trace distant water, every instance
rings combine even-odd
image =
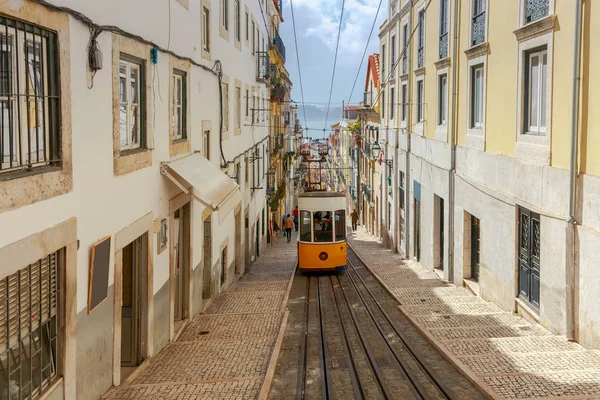
[[[340,120],[339,116],[331,116],[328,118],[327,125],[325,125],[325,119],[307,119],[305,127],[303,116],[301,114],[299,115],[300,123],[304,127],[304,132],[306,137],[317,138],[327,137],[331,132],[331,125],[335,124]],[[324,127],[326,129],[324,133],[323,131]]]

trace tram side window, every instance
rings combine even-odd
[[[345,240],[346,236],[346,230],[345,211],[343,210],[337,210],[339,211],[335,211],[335,237],[336,241],[340,241]]]
[[[314,242],[333,242],[333,226],[332,213],[328,211],[321,211],[313,213]]]
[[[300,216],[300,224],[299,228],[300,230],[300,241],[311,242],[311,211],[301,211]]]

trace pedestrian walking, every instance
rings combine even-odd
[[[298,218],[299,214],[298,207],[296,206],[293,212],[293,217],[295,228],[296,233],[298,230]]]
[[[288,215],[284,225],[285,231],[287,235],[287,242],[289,243],[291,240],[291,234],[292,230],[294,227],[294,222],[289,213]]]
[[[352,210],[354,211],[351,214],[352,225],[352,229],[354,232],[357,228],[357,225],[359,217],[358,212],[357,214],[356,210]]]
[[[286,218],[287,220],[286,214],[283,214],[281,220],[281,226],[284,238],[286,235],[285,224]]]

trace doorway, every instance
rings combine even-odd
[[[444,268],[444,199],[434,194],[434,210],[435,214],[434,225],[437,231],[437,236],[435,240],[434,255],[434,264],[435,268],[443,270]]]
[[[256,221],[254,232],[255,230],[255,257],[258,258],[260,254],[260,232],[259,227],[260,221],[258,218]]]
[[[420,205],[420,201],[414,198],[414,254],[417,261],[420,261],[421,239],[421,230]]]
[[[248,268],[250,264],[250,244],[251,236],[249,236],[249,221],[248,210],[246,210],[245,212],[245,216],[244,243],[244,253],[245,259],[244,264],[246,268]]]
[[[121,380],[125,380],[130,373],[143,361],[143,350],[145,346],[146,335],[143,328],[146,317],[144,299],[146,299],[147,243],[147,234],[144,234],[133,241],[122,250],[122,281],[121,328],[121,365],[122,369]]]
[[[211,220],[211,219],[210,215],[204,220],[203,233],[203,299],[210,299],[212,296],[211,272],[212,248]]]
[[[540,304],[540,256],[541,238],[540,215],[523,208],[519,208],[519,297],[525,300],[539,310]]]
[[[471,214],[471,256],[470,275],[472,280],[479,283],[480,267],[480,220]]]
[[[221,252],[221,261],[220,282],[220,288],[219,292],[221,292],[225,289],[227,280],[227,250],[227,246],[225,246]]]
[[[241,239],[241,213],[239,210],[235,215],[235,234],[234,232],[235,238],[235,261],[234,259],[235,265],[235,274],[242,275],[244,271],[243,270],[242,252]]]
[[[174,290],[174,310],[173,319],[175,324],[174,329],[177,333],[182,323],[188,316],[189,268],[188,264],[189,260],[189,214],[189,203],[174,212],[172,236],[173,242],[173,256]]]

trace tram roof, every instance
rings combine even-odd
[[[338,192],[313,191],[315,192],[308,192],[302,193],[297,196],[300,198],[333,198],[346,197],[346,195]]]

